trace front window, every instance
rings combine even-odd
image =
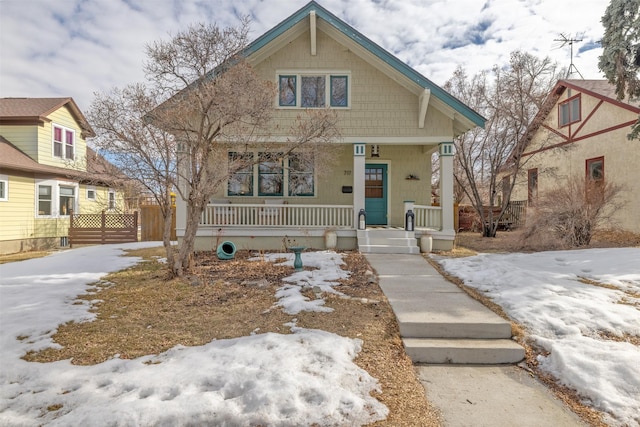
[[[534,169],[528,169],[528,202],[531,206],[537,200],[538,194],[538,168]]]
[[[562,127],[581,120],[581,116],[580,105],[581,101],[580,99],[580,95],[576,95],[568,100],[563,102],[559,104],[559,126]]]
[[[59,207],[61,216],[68,216],[74,210],[75,198],[75,192],[73,187],[59,186]]]
[[[288,73],[278,74],[278,106],[283,107],[316,108],[323,108],[327,106],[334,108],[345,108],[349,107],[349,90],[350,92],[349,82],[350,76],[348,72],[339,72],[335,73],[324,73],[304,74]]]
[[[6,175],[0,175],[0,201],[8,201],[8,176]]]
[[[253,153],[237,153],[231,152],[229,155],[229,171],[230,175],[228,183],[228,195],[233,196],[253,196]]]
[[[282,153],[260,153],[259,171],[258,182],[260,196],[283,196],[283,176]]]
[[[289,157],[289,196],[312,196],[314,193],[314,160],[312,155],[298,154],[294,154]]]
[[[48,216],[52,215],[52,186],[48,185],[38,185],[38,215],[44,216]]]
[[[61,126],[53,125],[53,153],[54,157],[57,157],[70,160],[74,160],[74,145],[75,133],[73,130],[62,127]]]

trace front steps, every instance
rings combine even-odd
[[[378,274],[380,287],[389,301],[398,320],[401,336],[405,346],[405,350],[414,363],[437,364],[502,364],[517,363],[525,357],[524,349],[511,339],[511,324],[469,296],[454,284],[446,280],[425,260],[419,256],[388,255],[368,254],[367,258]]]
[[[365,230],[357,230],[357,234],[358,248],[361,253],[401,254],[419,254],[420,250],[417,240],[415,237],[415,232],[410,232],[400,228],[369,228]]]

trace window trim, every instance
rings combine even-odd
[[[0,202],[7,202],[9,199],[9,180],[8,175],[0,175],[0,185],[2,185],[3,190],[1,191],[5,194],[0,193]]]
[[[76,132],[74,129],[70,128],[54,123],[52,123],[52,132],[51,136],[52,142],[52,157],[63,160],[74,160],[76,157]],[[56,155],[56,151],[55,149],[56,143],[61,144],[61,155]],[[61,129],[61,140],[59,141],[56,140],[56,128]],[[67,145],[71,146],[72,150],[71,157],[67,157]],[[69,133],[73,137],[70,145],[68,142],[67,137]]]
[[[314,198],[318,196],[317,166],[314,159],[313,171],[309,172],[313,177],[313,194],[298,194],[292,195],[290,189],[290,156],[283,156],[282,161],[282,194],[267,194],[260,192],[260,182],[259,157],[261,153],[265,153],[265,151],[256,151],[246,153],[252,155],[255,162],[252,167],[250,176],[251,178],[251,189],[245,194],[234,193],[229,191],[229,183],[231,176],[227,180],[226,190],[225,193],[226,197],[253,198],[257,197],[264,198],[283,198],[283,197],[295,199],[296,198]],[[234,152],[229,150],[228,154],[229,158]],[[294,152],[289,155],[293,156],[299,153]],[[269,153],[278,153],[276,150]]]
[[[96,188],[95,186],[87,186],[86,188],[85,195],[87,200],[92,201],[96,201],[97,197]],[[93,196],[91,198],[89,192],[93,192]]]
[[[112,211],[117,209],[117,201],[116,192],[115,190],[110,188],[108,191],[107,200],[107,210],[108,210]]]
[[[604,156],[594,157],[596,158],[585,159],[585,178],[590,181],[601,183],[604,183],[606,178],[605,173],[605,161]],[[601,171],[603,176],[599,179],[593,179],[590,168],[591,164],[599,163],[600,161],[602,165]]]
[[[343,109],[350,109],[352,100],[351,91],[352,86],[351,82],[352,76],[350,71],[344,70],[276,70],[276,74],[275,79],[277,87],[277,98],[275,104],[277,109],[318,109],[322,108]],[[324,106],[318,107],[302,107],[302,77],[321,77],[325,76],[325,93]],[[295,98],[294,105],[283,105],[280,95],[280,88],[281,78],[285,77],[294,78],[296,83],[295,90]],[[333,103],[332,98],[333,78],[346,78],[346,105],[343,106]]]
[[[581,113],[581,95],[579,92],[578,94],[568,98],[568,99],[558,104],[558,127],[560,128],[568,126],[574,123],[580,122],[582,120]],[[563,116],[562,112],[564,106],[567,106],[567,121],[563,121]],[[574,113],[573,115],[574,109],[572,106],[577,100],[577,118],[573,119]]]
[[[79,184],[76,182],[53,180],[35,180],[35,202],[34,211],[35,218],[39,218],[43,219],[50,218],[64,218],[70,216],[60,214],[60,187],[73,187],[74,193],[74,198],[73,209],[76,213],[79,209]],[[51,186],[51,213],[47,215],[40,214],[39,211],[39,201],[40,203],[39,190],[40,186]]]

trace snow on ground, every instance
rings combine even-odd
[[[341,294],[332,287],[340,284],[337,280],[349,278],[349,272],[341,268],[344,263],[341,256],[333,251],[323,251],[321,252],[313,252],[301,253],[301,259],[305,267],[313,267],[313,270],[298,271],[282,280],[286,283],[275,293],[278,300],[276,305],[282,307],[284,312],[293,315],[303,311],[329,312],[334,310],[329,307],[324,306],[325,301],[319,294],[328,293]],[[283,259],[287,260],[276,265],[294,266],[295,255],[291,253],[270,253],[260,257],[250,258],[254,260],[263,260],[274,262]],[[316,292],[316,299],[311,300],[301,293],[308,288]]]
[[[321,426],[366,424],[386,417],[388,409],[369,394],[379,387],[377,381],[352,362],[361,348],[361,342],[323,331],[305,329],[289,324],[293,333],[288,335],[270,333],[219,341],[196,347],[177,346],[161,354],[125,360],[116,355],[106,362],[92,366],[73,366],[68,360],[51,363],[33,363],[19,359],[24,353],[56,345],[51,338],[59,325],[69,321],[92,321],[96,316],[89,312],[90,304],[78,304],[76,297],[87,292],[88,284],[96,282],[108,273],[134,265],[140,258],[123,257],[123,249],[140,248],[145,244],[127,244],[80,248],[57,253],[44,258],[0,265],[0,426],[33,426],[46,424],[52,426],[83,425],[99,426],[182,425],[268,425],[291,426],[316,423]],[[324,280],[334,280],[335,273],[316,273],[313,277],[300,275],[299,279],[325,289]],[[307,265],[331,265],[327,253],[308,253],[303,259]],[[333,253],[333,264],[339,263],[339,256]]]
[[[614,425],[640,425],[640,348],[628,342],[617,342],[602,337],[608,335],[617,337],[640,336],[640,248],[621,248],[544,252],[529,254],[486,254],[465,258],[438,260],[447,271],[464,280],[465,284],[481,291],[502,307],[510,317],[526,327],[529,337],[548,352],[548,356],[538,356],[541,368],[555,376],[562,383],[577,390],[585,402],[602,411],[613,415],[607,421]]]

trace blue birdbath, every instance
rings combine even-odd
[[[303,269],[303,265],[301,257],[301,252],[306,248],[302,246],[290,246],[288,249],[294,252],[295,256],[294,263],[294,267],[296,271],[302,271]]]

